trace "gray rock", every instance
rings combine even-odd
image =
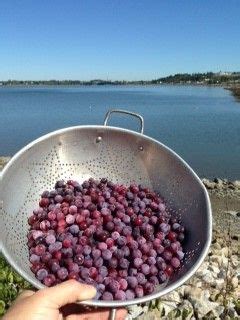
[[[231,181],[228,186],[229,189],[234,190],[235,190],[235,186],[234,183],[233,185]]]
[[[223,306],[218,306],[220,305],[216,302],[213,302],[209,300],[210,295],[209,290],[202,290],[201,293],[200,297],[197,298],[197,299],[194,297],[190,297],[195,310],[196,310],[200,319],[212,312],[214,316],[219,317],[219,315],[223,312],[224,308]]]
[[[225,279],[221,279],[223,278],[219,279],[216,279],[214,285],[216,288],[221,289],[225,286]]]
[[[226,277],[226,271],[225,270],[221,270],[218,274],[218,276],[217,274],[218,278],[225,279]]]
[[[7,163],[10,159],[10,157],[0,157],[0,172]]]
[[[205,274],[202,279],[203,281],[209,284],[210,284],[210,285],[215,283],[215,280],[212,274],[210,272],[206,274]]]
[[[212,271],[216,276],[220,271],[219,267],[218,267],[213,264],[211,266],[210,264],[209,270]]]
[[[226,211],[225,210],[226,214],[230,214],[232,217],[236,218],[238,213],[237,211],[233,210],[228,210],[230,211]]]
[[[231,280],[231,285],[232,283],[233,288],[237,288],[239,283],[238,278],[237,277],[233,277]]]
[[[139,305],[132,305],[134,306],[129,306],[128,309],[128,314],[129,312],[128,316],[129,320],[138,318],[140,315],[147,311],[147,306],[145,306],[145,309]]]
[[[174,302],[176,305],[176,303],[180,303],[181,301],[181,299],[178,292],[175,290],[173,291],[168,294],[163,296],[162,299],[163,301]]]
[[[236,267],[240,266],[240,264],[239,257],[236,255],[232,255],[231,258],[231,262],[234,268],[235,267]]]
[[[204,184],[206,188],[211,190],[215,188],[216,184],[215,182],[211,182],[211,181],[205,178],[203,179],[202,180],[202,181]]]
[[[234,185],[236,189],[240,189],[240,180],[237,180],[233,182],[233,186]]]
[[[179,319],[193,320],[195,319],[194,314],[193,307],[190,301],[188,300],[183,300],[181,304],[178,307],[180,311],[181,309],[182,313],[182,318]]]
[[[216,186],[216,188],[220,188],[220,190],[223,186],[223,182],[224,184],[223,180],[219,179],[220,178],[216,178],[212,181],[215,182]]]

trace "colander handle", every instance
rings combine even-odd
[[[116,309],[114,308],[110,310],[110,312],[108,320],[115,320],[116,314]]]
[[[135,117],[139,119],[140,121],[140,133],[143,134],[144,128],[144,120],[142,116],[134,112],[129,111],[125,110],[117,109],[112,109],[107,112],[104,120],[104,124],[102,125],[107,126],[110,116],[113,113],[120,113],[130,115]]]

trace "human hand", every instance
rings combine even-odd
[[[5,315],[2,320],[44,320],[48,319],[51,320],[64,320],[62,319],[71,320],[107,320],[109,315],[109,310],[98,309],[93,311],[83,311],[83,306],[72,304],[78,301],[82,301],[91,299],[96,295],[96,290],[94,287],[80,283],[74,280],[68,280],[56,286],[42,289],[36,292],[32,291],[25,291],[18,297]],[[116,320],[122,320],[126,317],[127,313],[125,309],[119,309],[116,314]]]

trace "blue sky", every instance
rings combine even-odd
[[[123,0],[119,1],[113,0],[43,0],[39,1],[29,0],[0,0],[0,80],[15,79],[79,79],[86,80],[99,78],[106,79],[152,79],[178,72],[226,71],[240,70],[240,1],[236,0],[155,0]]]

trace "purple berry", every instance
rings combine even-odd
[[[138,268],[143,264],[143,260],[140,258],[135,258],[133,262],[133,263],[136,268]]]
[[[101,243],[98,243],[98,246],[99,250],[103,251],[106,250],[107,250],[107,244],[103,242],[99,242]]]
[[[158,276],[152,276],[149,278],[149,282],[154,283],[152,284],[156,287],[158,284],[159,286],[159,281],[157,277]]]
[[[144,274],[139,272],[136,276],[137,280],[140,285],[144,285],[146,282],[147,281],[145,275]]]
[[[180,265],[180,260],[178,258],[174,257],[171,259],[171,264],[176,270]]]
[[[155,257],[150,256],[147,260],[148,265],[151,265],[149,266],[154,265],[156,264],[156,260]]]
[[[155,265],[151,265],[150,268],[150,274],[154,276],[156,276],[158,273],[158,269]]]
[[[167,234],[170,230],[170,226],[166,223],[161,223],[159,227],[161,231],[165,234]]]
[[[36,255],[37,254],[33,254],[29,257],[31,258],[29,259],[31,263],[35,264],[36,263],[40,261],[40,256]]]
[[[66,216],[66,220],[67,224],[71,225],[72,224],[75,222],[75,216],[71,214],[69,214]]]
[[[153,283],[149,282],[147,282],[144,287],[144,290],[146,294],[150,294],[153,293],[154,289],[154,287]]]
[[[85,245],[83,248],[83,254],[85,255],[89,255],[90,254],[92,250],[90,246],[89,245]]]
[[[119,283],[120,289],[125,291],[127,289],[128,285],[128,283],[126,279],[122,278],[118,281]]]
[[[144,275],[148,275],[150,273],[150,269],[149,265],[148,265],[144,263],[144,264],[141,265],[141,270]]]
[[[122,246],[126,245],[127,242],[126,237],[122,236],[120,236],[117,240],[117,244],[120,246]]]
[[[102,258],[105,260],[110,260],[112,258],[112,254],[110,250],[106,249],[107,250],[103,250],[102,253]]]
[[[93,263],[96,268],[100,268],[103,264],[103,260],[100,256],[99,258],[93,260],[95,261]]]
[[[115,231],[111,234],[111,236],[113,240],[117,240],[120,236],[119,232]]]
[[[106,277],[108,275],[108,271],[107,267],[103,266],[102,265],[99,269],[99,273],[104,277]]]
[[[126,293],[126,298],[127,300],[131,300],[135,298],[135,292],[132,290],[128,289],[127,291],[126,289],[125,295]]]
[[[124,301],[126,300],[126,295],[124,291],[122,290],[118,290],[115,294],[115,300],[119,300]]]
[[[53,235],[52,234],[48,235],[45,239],[46,243],[48,244],[52,244],[56,242],[56,237]]]
[[[58,251],[62,249],[62,243],[58,241],[57,241],[54,243],[49,245],[48,249],[50,253],[52,253]]]
[[[118,282],[119,281],[114,280],[110,280],[109,285],[108,283],[108,288],[110,292],[114,293],[118,292],[118,291],[120,287],[120,286]]]
[[[62,267],[57,271],[57,274],[59,278],[59,279],[64,280],[67,278],[68,274],[68,272],[66,268]]]
[[[37,279],[41,281],[45,279],[44,278],[48,275],[48,271],[45,269],[39,269],[37,272],[36,277],[37,275]]]
[[[144,291],[142,286],[138,285],[135,289],[135,293],[137,298],[140,298],[144,296]]]
[[[167,278],[167,276],[165,272],[161,271],[159,271],[158,275],[158,279],[160,284],[166,282]]]
[[[130,262],[126,259],[125,258],[121,258],[119,262],[120,267],[124,269],[128,269]]]
[[[111,301],[113,300],[113,296],[112,293],[111,293],[107,291],[105,291],[102,295],[102,300]]]
[[[101,250],[97,249],[93,249],[92,252],[92,257],[95,259],[99,259],[97,258],[101,257]]]
[[[137,286],[138,282],[136,277],[132,276],[130,276],[127,278],[128,286],[133,289]]]
[[[38,244],[35,248],[35,254],[39,256],[41,256],[45,253],[46,249],[46,247],[42,244]]]
[[[54,275],[53,274],[49,274],[49,275],[45,277],[43,281],[44,285],[49,287],[53,285],[55,283],[56,279]]]
[[[184,253],[181,251],[177,251],[177,255],[180,260],[182,260],[184,257]]]

